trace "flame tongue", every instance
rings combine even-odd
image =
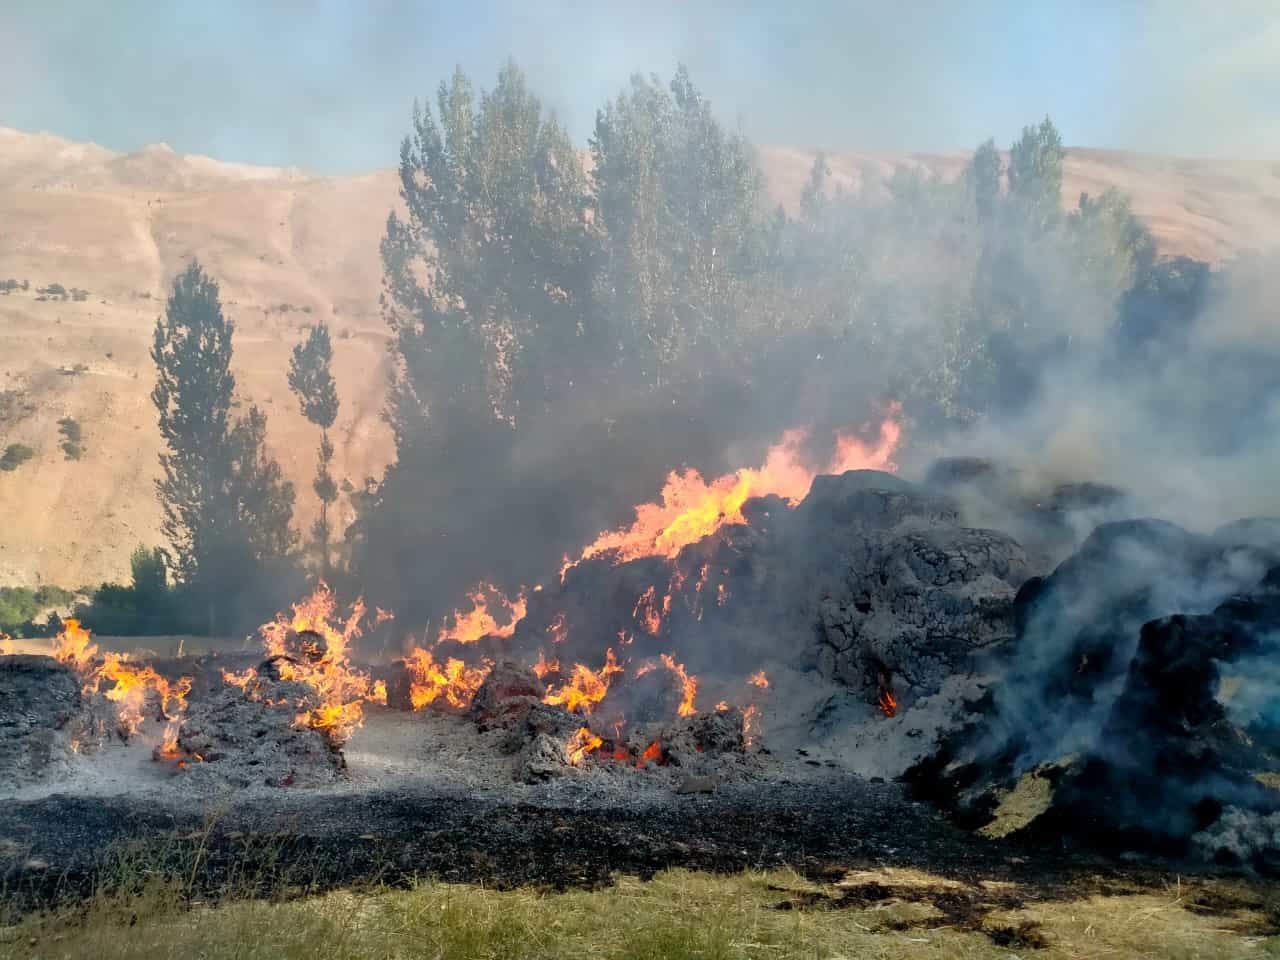
[[[803,465],[800,454],[807,432],[796,429],[785,432],[781,441],[770,449],[760,468],[744,468],[707,483],[696,470],[671,471],[661,493],[661,502],[644,504],[636,508],[634,522],[625,529],[604,533],[582,551],[579,560],[610,553],[618,563],[647,556],[675,557],[683,547],[707,537],[726,524],[746,522],[740,509],[748,499],[770,494],[779,495],[795,506],[807,493],[817,472]],[[901,429],[895,419],[896,407],[880,426],[878,443],[873,447],[848,434],[838,435],[835,454],[822,473],[841,473],[855,469],[893,469],[892,456],[899,442]],[[561,570],[562,578],[571,563]]]

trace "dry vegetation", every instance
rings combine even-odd
[[[624,877],[612,888],[591,892],[497,891],[427,882],[409,891],[341,892],[285,902],[241,901],[219,906],[183,905],[180,886],[144,884],[133,898],[101,897],[84,912],[24,921],[0,929],[0,957],[163,957],[490,958],[600,957],[605,958],[940,958],[1219,958],[1280,956],[1277,892],[1237,884],[1169,881],[1165,888],[1064,891],[1061,896],[1039,898],[1006,884],[964,886],[916,872],[889,869],[850,875],[835,883],[813,883],[791,872],[752,873],[725,877],[670,870],[647,882]]]
[[[333,179],[178,155],[162,146],[122,155],[88,144],[0,129],[0,276],[30,283],[0,295],[0,445],[25,444],[34,456],[19,469],[0,473],[0,500],[8,509],[0,533],[0,584],[51,582],[78,585],[127,575],[129,550],[139,542],[158,543],[159,510],[152,487],[160,438],[151,402],[150,335],[171,278],[193,254],[221,281],[227,313],[238,323],[235,363],[241,394],[262,406],[270,418],[270,444],[289,477],[306,490],[313,465],[314,433],[298,412],[285,383],[288,353],[308,323],[325,318],[332,329],[342,413],[334,431],[336,476],[360,487],[365,477],[379,474],[391,450],[389,433],[379,419],[386,379],[385,332],[377,306],[380,285],[378,242],[397,189],[394,171]],[[1280,169],[1264,164],[1192,161],[1078,149],[1068,154],[1062,200],[1072,206],[1083,189],[1095,194],[1112,185],[1131,195],[1135,211],[1150,224],[1163,252],[1217,260],[1280,235]],[[964,154],[904,158],[845,153],[830,157],[833,181],[854,190],[873,186],[903,160],[952,177],[966,160]],[[766,147],[760,155],[773,199],[794,209],[811,165],[810,152]],[[64,455],[58,421],[74,419],[91,439],[77,459]],[[38,290],[53,282],[90,293],[85,299],[39,298]],[[305,530],[311,498],[302,497],[297,522]],[[338,504],[337,528],[351,515],[345,496]]]

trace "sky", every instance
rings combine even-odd
[[[1280,156],[1280,1],[996,0],[870,2],[825,0],[705,1],[503,0],[442,3],[402,0],[219,0],[200,3],[165,0],[0,0],[0,126],[48,132],[125,151],[161,141],[184,153],[340,174],[395,165],[415,97],[426,100],[459,65],[479,88],[490,87],[503,61],[514,58],[546,105],[585,146],[598,109],[637,72],[668,78],[682,62],[721,117],[758,143],[838,150],[934,152],[970,148],[990,135],[1006,146],[1024,125],[1050,114],[1069,144],[1205,157]]]

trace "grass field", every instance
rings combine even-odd
[[[1047,898],[1003,883],[968,886],[911,871],[885,870],[849,875],[833,883],[811,883],[789,871],[720,876],[671,870],[647,882],[623,877],[614,887],[592,892],[498,891],[426,882],[410,890],[347,891],[285,901],[238,900],[215,906],[186,902],[180,884],[145,884],[130,896],[103,896],[76,911],[22,919],[0,928],[0,957],[81,958],[326,958],[614,958],[618,960],[882,958],[1183,958],[1280,957],[1280,889],[1231,883],[1185,882],[1172,877],[1162,889],[1093,888]]]

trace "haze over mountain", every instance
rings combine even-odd
[[[168,284],[189,258],[196,255],[221,284],[226,313],[237,323],[234,365],[240,397],[261,404],[270,417],[269,444],[292,480],[305,492],[314,464],[315,431],[299,413],[285,381],[289,351],[312,321],[324,318],[334,331],[334,369],[343,406],[334,435],[336,475],[360,489],[366,477],[379,475],[393,448],[380,416],[387,376],[386,334],[379,311],[381,268],[377,250],[388,212],[396,202],[398,180],[391,169],[340,178],[177,154],[162,143],[125,154],[55,136],[0,128],[0,277],[29,283],[0,297],[0,445],[28,443],[36,456],[13,472],[1,472],[0,583],[80,585],[127,575],[129,551],[139,543],[160,544],[160,512],[152,487],[160,444],[150,393],[155,374],[147,351]],[[1131,196],[1135,212],[1151,227],[1162,256],[1185,255],[1217,263],[1280,238],[1280,165],[1264,162],[1191,160],[1076,147],[1067,153],[1063,203],[1113,187]],[[917,165],[947,179],[958,174],[968,154],[908,155],[844,153],[829,157],[833,182],[851,190],[877,190],[898,164]],[[763,147],[759,154],[772,200],[794,210],[812,163],[813,152],[797,147]],[[58,421],[68,416],[81,423],[85,450],[80,461],[67,460],[59,446]],[[38,292],[52,283],[89,292],[83,300],[48,297]],[[299,496],[297,522],[305,528],[314,498]],[[352,514],[346,495],[340,499],[340,528]]]

